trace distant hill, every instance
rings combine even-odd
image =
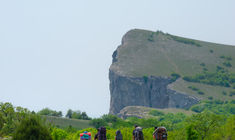
[[[113,54],[113,62],[110,68],[109,78],[110,80],[110,92],[111,96],[110,111],[111,114],[116,114],[120,112],[120,110],[127,106],[143,106],[157,108],[188,108],[194,104],[196,104],[201,100],[228,100],[235,99],[235,46],[218,44],[175,36],[159,31],[155,32],[143,30],[135,29],[128,32],[123,36],[122,43]]]
[[[50,116],[42,116],[45,117],[46,121],[59,128],[67,128],[71,126],[72,127],[76,129],[80,129],[91,128],[94,126],[90,125],[90,120],[85,120],[71,119],[58,117]]]

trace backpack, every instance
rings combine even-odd
[[[84,133],[80,134],[80,136],[81,140],[90,140],[91,136],[91,133],[89,131],[88,133]]]
[[[135,140],[144,140],[142,129],[141,127],[136,127],[135,131],[134,134],[135,132],[134,138],[135,136]]]
[[[99,129],[98,136],[98,140],[106,140],[106,128],[104,127],[100,127]]]
[[[157,131],[155,134],[156,140],[167,140],[167,131],[165,127],[159,127],[158,126]]]
[[[116,130],[116,140],[123,140],[122,134],[121,133],[119,129],[117,132]]]

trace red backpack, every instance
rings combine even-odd
[[[167,131],[165,127],[158,127],[157,129],[157,133],[156,131],[155,136],[156,140],[167,140]]]

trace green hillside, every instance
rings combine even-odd
[[[53,125],[59,128],[67,128],[71,126],[72,127],[76,129],[82,129],[94,127],[90,125],[90,120],[85,120],[71,119],[58,117],[50,116],[42,116],[46,118],[46,122],[47,121]]]
[[[170,76],[170,74],[174,72],[179,74],[183,76],[192,75],[196,74],[201,72],[203,68],[200,64],[204,63],[206,68],[210,71],[215,71],[217,65],[223,66],[223,64],[226,60],[222,59],[221,56],[232,57],[230,62],[232,66],[228,70],[231,72],[235,72],[235,60],[235,46],[217,44],[195,40],[178,37],[185,42],[173,39],[176,37],[159,31],[158,32],[154,32],[143,30],[139,30],[135,29],[128,32],[123,38],[124,44],[121,45],[124,47],[119,47],[117,51],[117,58],[118,60],[115,64],[111,69],[120,68],[119,71],[125,75],[136,76],[152,75],[157,76]],[[193,44],[199,44],[198,46]]]
[[[174,90],[193,95],[202,99],[211,100],[218,99],[226,100],[235,99],[235,46],[219,44],[196,40],[180,37],[161,32],[161,31],[154,32],[143,30],[135,29],[128,32],[123,38],[122,45],[118,48],[115,56],[117,61],[110,66],[110,70],[117,72],[121,75],[137,77],[160,76],[170,76],[174,73],[182,77],[175,82],[169,85]],[[196,91],[194,87],[198,88]]]

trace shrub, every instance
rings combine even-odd
[[[203,68],[203,71],[208,71],[208,69],[207,68]]]
[[[202,63],[199,65],[204,67],[205,65],[205,63]]]
[[[229,62],[223,62],[223,65],[227,67],[232,67],[231,63]]]
[[[215,52],[211,49],[210,52],[211,53]]]
[[[54,110],[52,110],[48,108],[45,108],[41,110],[37,113],[40,115],[54,116],[58,117],[62,117],[62,112],[60,111],[58,112]]]
[[[16,129],[15,133],[13,135],[13,140],[52,140],[52,138],[49,132],[48,126],[45,125],[45,122],[42,121],[40,117],[35,115],[31,115],[31,116],[25,118],[21,121],[19,125]]]
[[[157,110],[152,110],[148,113],[151,115],[156,116],[160,116],[164,115],[164,113]]]
[[[68,135],[68,133],[64,130],[56,128],[54,128],[51,133],[53,140],[64,140]]]
[[[174,81],[181,77],[180,74],[174,73],[172,73],[171,76],[173,81]]]
[[[194,91],[199,91],[199,89],[193,86],[188,86],[188,88]]]
[[[100,118],[96,118],[98,119],[92,119],[91,124],[93,126],[96,128],[98,128],[102,126],[107,126],[108,125],[107,122]]]
[[[235,95],[235,91],[230,91],[229,97],[230,96],[231,96]]]
[[[209,100],[213,100],[213,97],[211,96],[208,97]]]
[[[198,113],[202,112],[205,108],[205,107],[201,105],[198,105],[191,107],[191,110]]]
[[[148,39],[150,42],[154,42],[154,33],[152,33],[148,38]]]
[[[227,92],[226,91],[222,91],[223,96],[224,95],[227,95]]]
[[[231,56],[227,56],[226,59],[227,60],[229,61],[232,60]]]
[[[223,59],[226,57],[223,55],[221,55],[220,58]]]
[[[201,44],[198,43],[194,40],[185,38],[172,35],[168,34],[167,35],[169,36],[174,40],[181,43],[187,44],[194,45],[198,47],[201,47]]]
[[[143,78],[145,83],[147,83],[148,79],[148,76],[144,75]]]
[[[204,95],[205,93],[201,91],[196,92],[201,95]]]

